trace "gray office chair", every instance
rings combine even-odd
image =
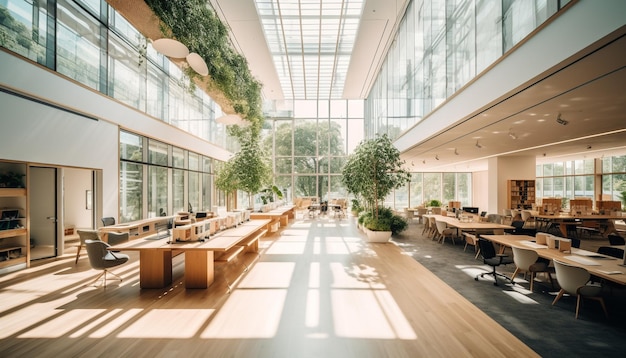
[[[102,220],[103,226],[110,226],[115,225],[115,218],[113,217],[104,217],[100,219]]]
[[[76,255],[75,263],[76,265],[78,261],[80,256],[81,250],[85,245],[86,240],[99,240],[99,236],[97,231],[95,230],[77,230],[77,233],[79,236],[80,243],[79,244]]]
[[[108,233],[107,234],[107,243],[112,246],[129,241],[129,233],[125,232],[126,233],[114,232],[110,232]]]
[[[111,245],[99,240],[88,240],[85,242],[90,263],[93,269],[99,270],[103,270],[101,274],[96,277],[91,283],[92,285],[101,278],[103,279],[103,285],[106,289],[107,273],[109,273],[114,276],[119,280],[122,281],[121,277],[109,271],[108,269],[123,264],[129,260],[129,256],[124,254],[112,252],[106,249]]]

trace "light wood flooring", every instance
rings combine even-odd
[[[363,234],[357,230],[354,219],[309,218],[290,222],[290,226],[263,239],[261,256],[252,253],[217,270],[216,281],[209,289],[184,289],[184,254],[174,258],[174,283],[165,289],[155,290],[140,289],[138,282],[138,256],[132,254],[129,263],[114,269],[125,280],[108,282],[107,287],[86,285],[100,273],[90,268],[86,254],[74,265],[74,254],[38,263],[32,267],[0,277],[0,356],[5,357],[123,357],[176,357],[180,356],[243,357],[536,357],[536,353],[392,243],[368,245]],[[228,294],[223,274],[228,280],[235,283],[232,293]],[[244,265],[250,265],[250,270],[244,273]]]

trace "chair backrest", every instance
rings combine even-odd
[[[622,237],[616,234],[609,234],[608,236],[609,244],[612,245],[625,245],[625,239]]]
[[[516,231],[522,229],[524,225],[524,221],[512,221],[511,223],[511,227],[512,225]]]
[[[442,211],[441,207],[433,207],[431,210],[431,211],[433,214],[437,214],[438,215],[442,213]]]
[[[598,248],[597,252],[601,254],[621,259],[624,257],[624,249],[619,248],[615,247],[606,246],[602,246]]]
[[[557,260],[553,260],[557,280],[561,288],[568,293],[573,294],[577,294],[577,290],[588,282],[590,278],[590,275],[587,270],[581,267],[573,266],[566,263],[561,262]]]
[[[526,210],[522,210],[521,213],[521,217],[523,221],[526,221],[532,217],[532,215],[530,211]]]
[[[95,230],[77,230],[77,233],[79,236],[80,241],[82,245],[85,245],[86,240],[98,240],[100,239],[97,231]]]
[[[121,233],[123,232],[109,232],[107,235],[107,242],[111,245],[113,246],[118,244],[121,243],[129,241],[129,233],[127,232]]]
[[[538,254],[534,250],[528,249],[512,246],[513,258],[515,265],[519,268],[523,270],[528,270],[530,266],[537,262]]]
[[[446,222],[442,221],[435,221],[435,223],[437,230],[440,233],[438,234],[443,234],[444,230],[448,227],[447,226]]]
[[[432,229],[436,228],[436,221],[435,217],[429,217],[428,219],[429,221],[430,227],[434,228]]]
[[[495,249],[492,242],[488,240],[479,237],[478,242],[480,250],[481,256],[485,259],[489,259],[495,257],[496,255]]]
[[[427,213],[427,209],[425,208],[418,208],[417,211],[418,216],[419,216],[423,215]]]
[[[488,214],[487,217],[487,221],[493,223],[501,223],[501,216],[497,214]]]
[[[104,226],[108,226],[115,225],[115,218],[113,217],[102,217],[101,220]]]
[[[107,247],[111,246],[105,242],[98,240],[88,240],[85,242],[87,251],[90,264],[94,269],[103,269],[107,267],[104,262],[104,258],[108,252]]]

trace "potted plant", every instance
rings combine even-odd
[[[351,212],[353,216],[358,217],[359,215],[363,210],[363,208],[360,203],[358,199],[352,199],[351,203]]]
[[[387,135],[383,134],[372,139],[362,141],[348,158],[342,170],[342,182],[348,191],[363,199],[365,204],[365,209],[371,213],[371,218],[363,221],[363,226],[370,231],[383,231],[387,237],[386,242],[391,236],[392,232],[389,218],[379,216],[381,206],[378,203],[393,191],[392,190],[404,185],[410,181],[410,173],[403,168],[405,162],[400,159],[400,154]]]

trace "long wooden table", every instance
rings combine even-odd
[[[422,215],[427,218],[434,217],[436,221],[441,221],[445,222],[448,226],[456,229],[462,231],[471,231],[469,232],[492,230],[496,229],[507,230],[513,229],[512,226],[503,224],[484,221],[478,221],[464,222],[452,217],[433,214]]]
[[[484,238],[498,244],[509,247],[514,246],[533,250],[537,252],[539,256],[551,260],[555,259],[572,265],[585,268],[589,273],[602,278],[622,285],[626,285],[626,268],[623,264],[623,260],[572,247],[571,252],[562,252],[557,249],[551,249],[544,245],[534,243],[535,237],[524,235],[480,235]]]
[[[294,212],[295,206],[291,205],[287,205],[285,206],[281,206],[267,212],[254,212],[250,214],[250,219],[267,219],[271,220],[273,224],[277,222],[282,226],[287,226],[289,219],[293,219],[295,216]]]
[[[540,222],[553,223],[558,224],[561,232],[563,236],[567,237],[567,226],[572,225],[584,227],[588,226],[592,227],[597,226],[601,235],[605,237],[609,234],[617,231],[614,224],[614,220],[619,220],[624,218],[622,216],[612,215],[597,215],[593,214],[587,215],[572,215],[568,214],[550,215],[539,214],[534,216],[535,220]]]
[[[214,270],[215,252],[226,252],[235,246],[250,240],[257,239],[265,233],[270,220],[250,220],[237,227],[218,232],[205,241],[198,241],[172,242],[170,237],[156,240],[137,239],[113,246],[108,249],[118,251],[139,251],[140,259],[140,288],[162,288],[172,283],[172,252],[181,251],[185,253],[185,288],[207,288],[214,282]],[[250,246],[258,252],[258,244]]]

